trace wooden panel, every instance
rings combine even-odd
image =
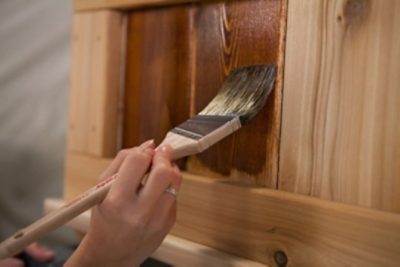
[[[266,265],[249,260],[225,253],[209,247],[192,242],[188,240],[171,235],[167,235],[159,248],[154,253],[151,257],[176,267],[198,266],[217,267],[261,267]],[[90,223],[90,211],[87,211],[72,220],[67,224],[71,229],[85,234],[88,231]],[[60,199],[45,198],[44,209],[47,214],[61,207],[66,203]]]
[[[400,212],[400,74],[400,2],[395,0],[379,1],[292,1],[289,6],[285,74],[279,184],[280,189],[328,199],[391,211]]]
[[[196,158],[192,158],[188,168],[191,172],[212,177],[228,176],[232,179],[252,184],[276,187],[278,146],[280,122],[281,82],[283,38],[284,23],[286,14],[285,1],[277,0],[250,0],[244,1],[209,3],[191,6],[185,5],[179,7],[138,10],[129,15],[127,75],[125,104],[126,108],[124,126],[124,147],[129,147],[150,138],[155,138],[158,143],[162,140],[166,132],[189,117],[189,111],[193,115],[200,111],[216,94],[228,74],[236,67],[253,64],[274,63],[278,66],[278,74],[276,86],[264,110],[247,126],[238,133]]]
[[[128,34],[126,83],[125,100],[124,135],[124,147],[130,147],[153,137],[156,143],[160,143],[168,131],[185,120],[189,117],[190,77],[190,44],[189,40],[190,32],[190,7],[174,7],[158,9],[136,11],[129,14]]]
[[[253,0],[249,1],[233,1],[201,4],[197,7],[194,21],[196,34],[194,91],[194,113],[200,112],[214,96],[231,70],[240,66],[256,64],[276,63],[279,75],[276,80],[281,81],[281,67],[280,48],[283,44],[282,37],[284,29],[284,22],[286,18],[286,1],[274,0]],[[228,176],[232,179],[252,184],[262,185],[275,188],[277,176],[279,131],[280,127],[281,83],[278,82],[262,112],[247,125],[238,132],[200,155],[191,159],[188,170],[194,173],[213,177]]]
[[[99,156],[113,156],[117,148],[118,110],[118,101],[120,93],[122,40],[123,34],[122,15],[116,12],[102,11],[101,12],[85,13],[74,15],[73,36],[73,45],[71,77],[68,140],[68,150],[83,152]]]
[[[177,4],[182,3],[202,1],[200,0],[73,0],[73,6],[75,11],[81,11],[97,9],[126,9],[139,8],[151,6],[159,6],[164,5],[162,6]]]
[[[69,200],[80,194],[94,185],[95,185],[98,178],[103,171],[111,163],[111,159],[90,156],[86,154],[75,152],[70,151],[67,155],[66,164],[65,170],[66,169],[64,181],[64,199]]]
[[[172,234],[212,247],[273,266],[281,266],[286,257],[289,266],[397,266],[400,261],[400,215],[337,203],[291,193],[261,188],[244,187],[230,184],[226,179],[213,180],[184,173],[184,180],[178,199],[178,218]],[[70,192],[81,192],[89,187],[81,181],[90,181],[94,184],[98,175],[112,160],[99,159],[71,153],[68,162],[71,177],[76,177],[75,183],[70,184]]]

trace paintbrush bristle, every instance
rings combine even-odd
[[[255,116],[263,107],[269,94],[272,90],[275,78],[275,65],[256,65],[254,66],[242,67],[234,70],[227,78],[218,94],[214,98],[199,114],[202,115],[215,115],[224,116],[228,115],[239,116],[242,125]]]

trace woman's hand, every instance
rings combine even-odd
[[[153,142],[149,141],[138,147],[121,151],[101,177],[106,178],[118,172],[118,176],[103,202],[93,209],[90,229],[78,248],[68,261],[65,266],[137,266],[154,252],[175,223],[176,213],[176,200],[175,196],[165,191],[170,185],[178,191],[181,183],[181,175],[179,169],[171,163],[172,155],[172,150],[170,146],[163,146],[155,151]],[[145,174],[151,168],[147,181],[143,187],[141,183]]]

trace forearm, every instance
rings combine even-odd
[[[118,177],[102,202],[92,209],[91,222],[89,231],[77,249],[66,263],[65,267],[87,267],[96,266],[112,267],[116,266],[123,267],[138,266],[155,251],[172,227],[176,219],[176,194],[169,193],[166,189],[172,187],[175,191],[179,190],[182,179],[180,171],[172,162],[172,148],[164,145],[155,151],[155,145],[152,140],[137,147],[120,152],[101,177],[107,177],[117,173]],[[144,186],[142,183],[143,176],[148,172],[148,178]]]
[[[125,258],[117,257],[117,253],[110,251],[105,252],[100,248],[97,249],[92,247],[87,247],[91,245],[85,238],[79,246],[64,265],[64,267],[99,267],[97,266],[108,267],[120,266],[122,267],[126,266],[133,267],[141,265],[135,262],[135,260],[131,258]]]

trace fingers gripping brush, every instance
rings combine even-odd
[[[211,102],[198,114],[170,131],[162,143],[171,145],[173,149],[173,158],[176,159],[201,152],[240,128],[260,111],[264,105],[268,96],[272,89],[275,78],[275,67],[271,65],[258,65],[236,69],[228,76],[221,89]],[[15,255],[20,252],[28,245],[53,230],[61,226],[80,214],[102,201],[117,177],[116,173],[80,195],[59,209],[43,217],[32,224],[20,230],[15,234],[0,244],[0,259]]]

